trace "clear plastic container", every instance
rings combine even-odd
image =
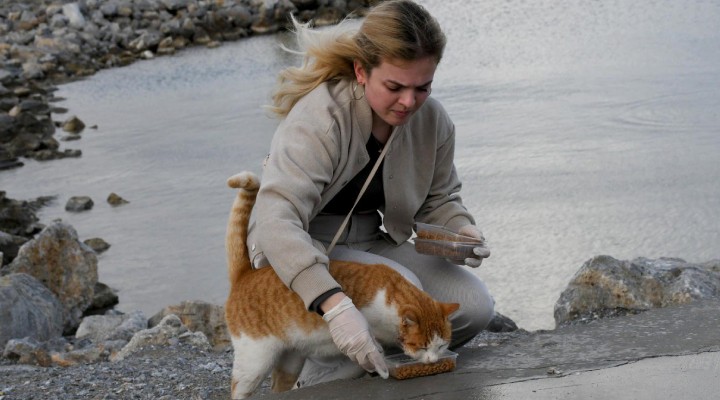
[[[415,249],[418,253],[430,255],[435,255],[455,260],[462,260],[469,258],[476,257],[473,252],[473,249],[479,245],[479,243],[466,243],[421,239],[415,238]]]
[[[483,245],[483,241],[477,239],[469,236],[461,235],[443,227],[429,224],[419,223],[415,223],[415,229],[418,236],[414,239],[416,252],[424,254],[435,255],[458,260],[463,260],[470,257],[476,257],[473,251],[474,248]]]
[[[386,357],[386,361],[389,371],[390,376],[396,379],[400,380],[443,373],[453,371],[456,366],[456,359],[458,354],[446,349],[436,362],[426,364],[416,360],[402,353],[392,355]]]
[[[446,228],[441,226],[422,223],[415,223],[415,229],[418,238],[428,240],[463,242],[478,242],[478,240],[472,237],[461,235]]]

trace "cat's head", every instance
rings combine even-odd
[[[433,307],[425,307],[409,306],[401,310],[401,322],[399,340],[404,353],[414,359],[426,363],[436,362],[439,357],[449,346],[451,337],[451,326],[448,317],[460,307],[458,303],[443,303],[432,301]]]

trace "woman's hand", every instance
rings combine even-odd
[[[335,295],[342,295],[342,299],[338,302],[324,314],[323,318],[328,324],[333,341],[340,350],[352,360],[357,363],[368,372],[377,372],[382,378],[387,379],[389,374],[382,352],[382,348],[376,342],[369,330],[369,326],[366,319],[354,305],[350,298],[341,293]],[[328,300],[334,299],[332,295]]]
[[[485,243],[485,239],[481,231],[475,225],[465,225],[458,230],[459,234],[471,237],[483,242],[473,249],[474,257],[467,258],[461,262],[470,267],[476,268],[480,266],[484,258],[488,258],[491,253],[489,249]],[[458,261],[452,261],[456,263]]]

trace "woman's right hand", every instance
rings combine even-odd
[[[333,300],[333,296],[342,295],[342,299],[324,314],[323,318],[328,324],[330,332],[334,342],[339,349],[352,360],[357,363],[368,372],[377,372],[383,379],[387,379],[389,375],[388,369],[382,354],[382,349],[377,343],[370,332],[368,323],[362,313],[355,307],[350,298],[341,293],[337,293],[324,302],[323,307],[327,303],[334,304],[339,296]]]

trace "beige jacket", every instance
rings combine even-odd
[[[350,80],[323,83],[299,101],[279,126],[274,136],[263,173],[248,240],[251,257],[265,256],[283,282],[301,297],[307,306],[320,295],[340,286],[328,272],[328,259],[321,245],[313,241],[307,232],[309,223],[324,207],[369,161],[366,144],[371,134],[372,118],[371,108],[365,99],[353,100]],[[455,133],[453,124],[440,103],[430,97],[406,124],[395,128],[382,170],[385,194],[384,225],[391,240],[398,244],[411,238],[414,221],[430,223],[456,229],[475,222],[462,203],[459,194],[461,187],[453,162]]]

